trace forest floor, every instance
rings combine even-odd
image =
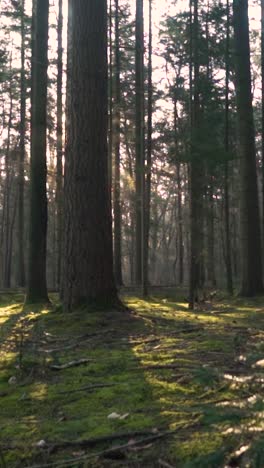
[[[132,295],[122,297],[132,311],[128,312],[80,310],[67,316],[56,305],[56,296],[52,297],[55,304],[53,308],[23,308],[22,294],[1,294],[0,319],[0,462],[1,468],[30,467],[165,467],[264,467],[264,297],[251,300],[217,298],[203,310],[189,311],[181,293],[168,289],[156,291],[147,301]]]

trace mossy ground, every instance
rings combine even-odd
[[[123,298],[132,312],[98,311],[80,310],[66,316],[59,308],[49,309],[38,307],[23,309],[22,294],[2,295],[0,309],[0,465],[7,468],[36,466],[105,467],[223,467],[228,466],[251,467],[264,467],[264,372],[262,367],[254,364],[264,358],[264,297],[249,301],[239,299],[214,301],[211,310],[189,311],[180,294],[168,289],[157,292],[147,300],[129,296]],[[68,441],[76,441],[109,435],[115,433],[132,433],[126,437],[97,443],[92,446],[69,446],[65,443],[55,451],[53,445]],[[116,445],[130,442],[131,448],[99,456],[98,454]],[[53,367],[81,359],[90,360],[80,365],[56,371]],[[133,442],[171,431],[162,438],[144,441],[136,446]],[[123,419],[108,419],[113,412],[127,416]],[[134,431],[146,431],[146,436],[132,435]],[[46,441],[43,447],[37,447],[40,440]],[[56,296],[51,299],[56,305]]]

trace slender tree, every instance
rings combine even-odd
[[[63,297],[65,310],[70,311],[76,306],[99,302],[110,306],[117,302],[117,295],[114,281],[113,268],[110,202],[108,184],[107,125],[107,0],[76,0],[72,2],[71,15],[71,51],[68,63],[70,76],[69,89],[67,140],[65,167],[65,207],[64,278]]]
[[[248,4],[248,0],[233,0],[233,16],[234,26],[236,77],[236,86],[239,132],[239,139],[241,186],[240,188],[241,198],[241,245],[242,267],[242,280],[241,295],[246,296],[251,296],[263,292],[260,229],[259,206],[257,184],[256,161],[255,132],[254,128],[252,98],[251,83],[250,58],[249,35]]]
[[[202,194],[203,184],[202,179],[203,175],[203,171],[202,167],[203,163],[197,143],[199,131],[200,109],[200,100],[199,79],[200,75],[199,50],[199,27],[198,4],[198,0],[193,0],[193,21],[191,31],[191,41],[192,47],[191,54],[191,61],[193,64],[193,79],[191,78],[191,148],[190,177],[191,232],[190,275],[190,289],[189,306],[192,310],[195,302],[198,298],[198,291],[201,281],[202,257],[202,231],[203,227],[202,216]]]
[[[32,57],[32,90],[31,141],[30,190],[30,210],[29,233],[29,253],[28,278],[26,302],[48,302],[46,278],[46,253],[47,231],[47,205],[46,182],[47,175],[46,158],[46,122],[47,88],[48,46],[48,32],[49,0],[36,0],[33,4]]]
[[[21,0],[20,22],[21,44],[21,64],[20,87],[20,131],[19,154],[19,173],[18,177],[19,181],[18,210],[18,236],[17,240],[18,246],[18,258],[17,281],[18,286],[25,287],[25,276],[24,253],[24,177],[25,155],[25,146],[26,124],[26,89],[25,56],[25,1]]]
[[[120,112],[121,98],[120,75],[120,54],[119,21],[119,0],[115,0],[115,73],[114,88],[115,92],[113,124],[114,124],[113,132],[114,148],[115,159],[114,164],[114,198],[113,202],[114,214],[114,264],[115,278],[117,285],[121,286],[123,282],[122,277],[122,254],[121,241],[122,237],[121,222],[121,218],[120,185],[120,119],[121,117]]]
[[[144,181],[145,177],[144,170],[144,27],[143,4],[143,0],[136,0],[136,168],[135,166],[136,174],[136,280],[137,284],[142,284],[143,257],[144,239]]]
[[[261,0],[261,83],[262,105],[262,229],[263,249],[263,260],[264,258],[264,0]]]
[[[147,113],[147,138],[146,173],[145,196],[145,206],[144,221],[145,225],[144,234],[144,247],[143,251],[144,255],[143,270],[143,295],[148,296],[148,286],[149,280],[148,276],[149,258],[149,242],[150,220],[151,189],[151,181],[152,159],[152,136],[153,128],[152,130],[153,120],[153,94],[152,71],[152,34],[152,0],[149,0],[149,25],[148,32],[149,36],[148,51],[148,90]]]
[[[63,0],[59,0],[58,29],[57,63],[57,108],[56,112],[57,116],[57,127],[56,131],[57,135],[57,145],[56,149],[57,157],[56,185],[57,231],[57,277],[56,279],[57,287],[60,288],[61,278],[61,265],[62,261],[61,257],[62,253],[62,244],[63,222],[63,168],[62,164],[63,150],[63,123],[62,119],[63,115],[62,90],[63,70],[63,48],[62,44],[63,22]]]
[[[230,295],[234,294],[233,293],[232,260],[231,244],[230,233],[230,211],[229,207],[230,203],[229,184],[229,168],[228,155],[230,147],[229,141],[230,139],[229,132],[229,109],[230,105],[229,100],[229,92],[230,70],[230,7],[229,0],[227,0],[226,5],[227,14],[226,31],[226,55],[225,59],[226,65],[225,88],[225,148],[227,159],[225,163],[224,172],[224,202],[225,224],[225,255],[226,273],[227,289]]]

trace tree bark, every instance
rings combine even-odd
[[[252,296],[263,292],[260,229],[259,206],[257,184],[256,161],[255,132],[254,128],[252,98],[250,64],[249,32],[248,9],[248,0],[233,0],[233,10],[236,75],[236,86],[239,132],[239,144],[241,166],[240,167],[241,181],[241,246],[242,268],[242,280],[241,295],[246,296]]]
[[[143,223],[144,217],[144,180],[145,176],[144,172],[144,39],[143,16],[143,0],[136,0],[136,281],[138,285],[142,284],[143,277],[142,273],[143,261],[144,235],[143,231],[144,227]]]
[[[69,63],[69,93],[68,114],[69,118],[65,165],[65,234],[63,303],[66,311],[71,311],[76,307],[92,303],[110,306],[117,303],[117,295],[114,281],[113,266],[110,200],[108,184],[107,122],[107,0],[74,0],[72,4],[71,35],[70,39],[72,51]]]
[[[58,29],[58,34],[57,38],[58,42],[57,49],[57,108],[56,112],[57,116],[57,127],[56,131],[57,135],[57,144],[56,151],[57,155],[56,188],[57,234],[57,263],[56,268],[57,272],[56,279],[57,288],[60,289],[61,277],[62,235],[63,233],[63,167],[62,163],[63,153],[63,133],[62,118],[63,114],[62,91],[63,69],[63,48],[62,43],[63,21],[63,0],[59,0]]]
[[[21,64],[20,87],[20,132],[19,155],[19,164],[18,185],[19,189],[18,200],[18,236],[17,240],[18,250],[17,284],[21,287],[25,287],[25,275],[24,252],[24,175],[25,153],[26,116],[26,93],[27,87],[26,87],[25,64],[25,0],[21,0],[21,22],[20,26],[21,36]]]
[[[122,239],[122,220],[120,196],[121,192],[120,191],[120,113],[121,99],[120,76],[120,52],[119,48],[120,44],[119,29],[119,0],[115,0],[115,85],[114,87],[115,93],[113,127],[114,155],[115,153],[114,191],[114,201],[113,205],[114,211],[114,267],[116,284],[120,287],[123,283],[122,274],[122,249],[121,245]]]
[[[31,98],[32,102],[31,129],[31,154],[30,177],[30,209],[29,232],[29,252],[28,279],[26,301],[29,303],[39,303],[48,301],[46,278],[46,258],[47,236],[47,205],[46,182],[47,177],[46,156],[46,120],[47,92],[48,42],[48,32],[49,0],[36,0],[33,4],[33,9],[32,70],[32,93]]]

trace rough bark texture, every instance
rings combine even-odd
[[[49,0],[35,0],[33,16],[32,79],[32,104],[31,127],[31,161],[30,174],[31,178],[30,183],[30,215],[29,238],[29,262],[28,269],[27,302],[44,302],[48,301],[46,281],[46,250],[47,228],[47,206],[46,183],[47,168],[46,167],[46,115],[47,93],[47,71],[48,61],[47,57],[48,47],[48,26],[49,4]]]
[[[107,7],[106,0],[74,0],[72,4],[71,19],[71,36],[70,40],[72,53],[68,62],[70,78],[69,82],[68,123],[67,128],[68,132],[65,167],[65,225],[64,280],[63,295],[65,311],[69,311],[77,306],[99,302],[111,306],[117,299],[113,271],[110,201],[108,186],[107,123]]]
[[[240,166],[241,182],[241,246],[242,268],[242,281],[241,294],[244,296],[252,296],[263,291],[262,276],[261,253],[260,226],[259,207],[257,185],[256,162],[255,133],[254,129],[252,99],[250,65],[249,33],[248,10],[248,0],[233,0],[236,68],[236,87],[238,114],[240,153],[241,164]]]

